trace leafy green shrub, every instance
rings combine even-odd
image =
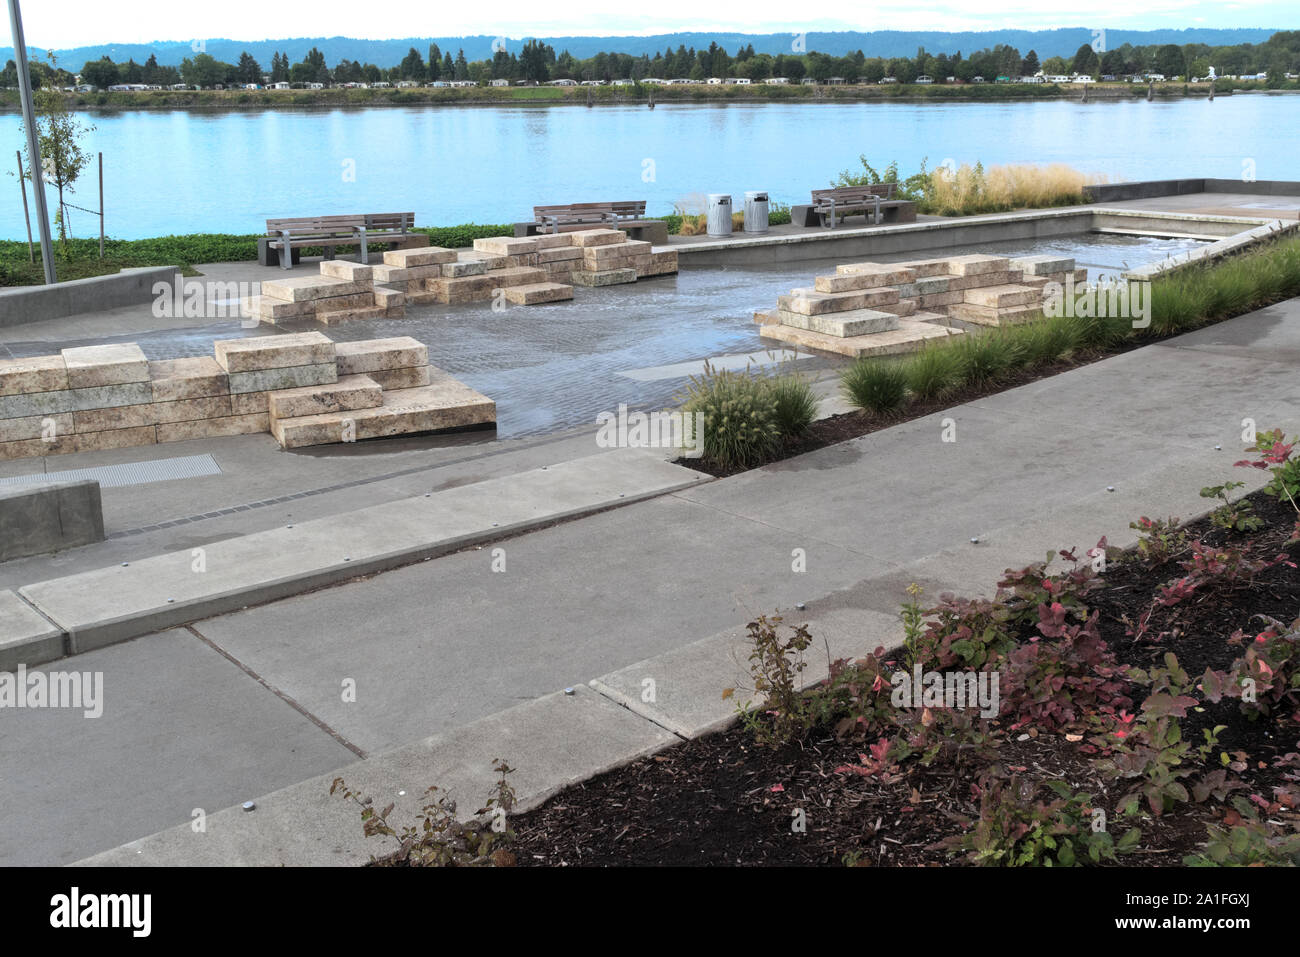
[[[811,727],[813,713],[810,696],[803,695],[800,676],[807,666],[803,655],[812,642],[806,625],[792,628],[789,637],[782,637],[781,628],[783,620],[779,615],[769,618],[764,615],[748,624],[748,634],[752,648],[749,658],[754,691],[771,720],[765,723],[756,710],[738,702],[738,712],[742,721],[760,743],[778,746],[794,740]],[[734,697],[735,687],[723,690],[723,700]]]
[[[887,414],[895,412],[903,405],[908,385],[905,368],[898,361],[869,358],[865,358],[857,361],[842,373],[841,386],[846,396],[853,405],[872,413]]]

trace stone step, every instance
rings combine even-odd
[[[637,270],[633,268],[620,268],[594,271],[583,269],[575,269],[572,273],[572,284],[588,287],[597,287],[617,284],[632,283],[637,280]]]
[[[571,245],[584,248],[595,246],[625,243],[627,239],[626,234],[616,229],[597,228],[568,233]]]
[[[350,309],[326,310],[317,312],[315,319],[323,324],[330,325],[359,320],[386,318],[389,313],[389,307],[373,305]]]
[[[1001,309],[963,303],[948,307],[948,313],[951,318],[974,325],[995,327],[1029,321],[1041,316],[1043,311],[1039,305],[1019,306]]]
[[[383,393],[379,384],[365,375],[348,375],[331,384],[284,390],[270,393],[268,397],[270,419],[294,418],[334,412],[351,411],[381,406]]]
[[[762,324],[759,333],[762,338],[781,342],[801,348],[857,358],[874,355],[889,355],[902,354],[918,350],[928,341],[964,333],[958,329],[951,329],[933,322],[918,322],[901,319],[898,329],[856,337],[838,337],[776,324]]]
[[[276,299],[294,302],[349,295],[368,291],[368,282],[341,279],[322,275],[292,277],[274,280],[266,280],[261,283],[261,294]]]
[[[950,275],[948,259],[931,259],[925,260],[907,261],[891,264],[896,267],[911,270],[915,275],[917,279],[946,276]]]
[[[1041,291],[1027,286],[1007,284],[969,289],[964,291],[963,300],[966,304],[1002,309],[1038,303]]]
[[[475,239],[473,243],[473,249],[479,252],[486,253],[496,256],[507,256],[532,253],[536,252],[538,248],[537,239],[529,238],[492,237]]]
[[[336,343],[336,364],[340,376],[362,374],[428,365],[428,347],[411,336]]]
[[[914,271],[892,264],[865,262],[837,266],[837,273],[832,276],[818,276],[814,281],[814,288],[821,292],[842,292],[891,286],[914,282],[918,276]]]
[[[1025,276],[1045,276],[1056,273],[1072,272],[1075,268],[1075,260],[1071,258],[1046,255],[1039,255],[1012,259],[1011,264],[1012,269],[1020,269]]]
[[[573,286],[555,282],[541,282],[505,288],[505,297],[508,302],[519,305],[540,304],[573,299]]]
[[[320,263],[320,271],[321,275],[344,280],[364,282],[372,281],[374,266],[345,260],[325,260]]]
[[[485,259],[458,261],[441,264],[441,275],[446,278],[458,278],[481,275],[487,271],[488,265]]]
[[[947,260],[949,274],[956,276],[968,276],[1007,271],[1012,269],[1009,258],[982,254],[970,254],[952,257]]]
[[[513,286],[534,284],[547,281],[546,271],[538,267],[514,266],[509,266],[504,268],[489,270],[483,275],[492,281],[493,288],[507,288]]]
[[[383,258],[384,265],[400,268],[411,268],[438,265],[455,261],[457,257],[456,251],[448,248],[428,246],[430,247],[389,250],[384,253]]]
[[[809,316],[778,309],[775,314],[777,321],[786,326],[843,338],[883,332],[898,328],[900,317],[881,311],[865,309],[825,315]]]
[[[150,381],[149,362],[137,343],[119,343],[62,349],[61,353],[67,374],[67,388],[74,389],[99,387]]]
[[[213,345],[215,358],[219,366],[228,373],[241,373],[335,362],[335,343],[321,333],[313,331],[304,333],[258,336],[240,339],[216,340]]]
[[[432,376],[431,385],[416,388],[383,392],[382,405],[373,408],[278,419],[271,423],[271,432],[285,449],[374,438],[413,434],[495,423],[496,407],[492,400],[445,374],[440,372]]]
[[[778,308],[806,315],[816,315],[862,309],[873,309],[885,305],[897,303],[900,298],[898,290],[893,287],[883,287],[834,293],[823,293],[810,288],[796,288],[787,296],[779,296]]]
[[[153,402],[176,401],[229,394],[229,380],[225,371],[210,355],[166,360],[157,360],[149,362]]]

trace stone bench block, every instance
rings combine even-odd
[[[285,335],[271,335],[213,342],[216,362],[230,374],[304,366],[334,362],[335,343],[318,331]]]

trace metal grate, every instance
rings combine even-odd
[[[36,485],[52,482],[87,480],[97,480],[102,488],[121,487],[221,474],[221,469],[210,454],[198,455],[88,468],[16,476],[0,478],[0,487]]]

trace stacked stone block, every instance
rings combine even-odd
[[[1024,321],[1041,313],[1046,286],[1073,276],[1076,282],[1086,282],[1086,270],[1075,270],[1074,260],[1040,255],[1014,260],[1004,257],[976,254],[896,263],[858,263],[838,265],[834,275],[816,277],[812,288],[798,288],[779,298],[775,311],[755,314],[762,337],[812,349],[856,357],[895,354],[919,349],[926,341],[985,327]]]
[[[58,356],[0,360],[0,460],[126,447],[206,437],[272,432],[285,448],[495,423],[495,403],[428,364],[427,346],[410,337],[336,344],[319,332],[215,341],[214,356],[149,361],[135,343],[65,349]]]

